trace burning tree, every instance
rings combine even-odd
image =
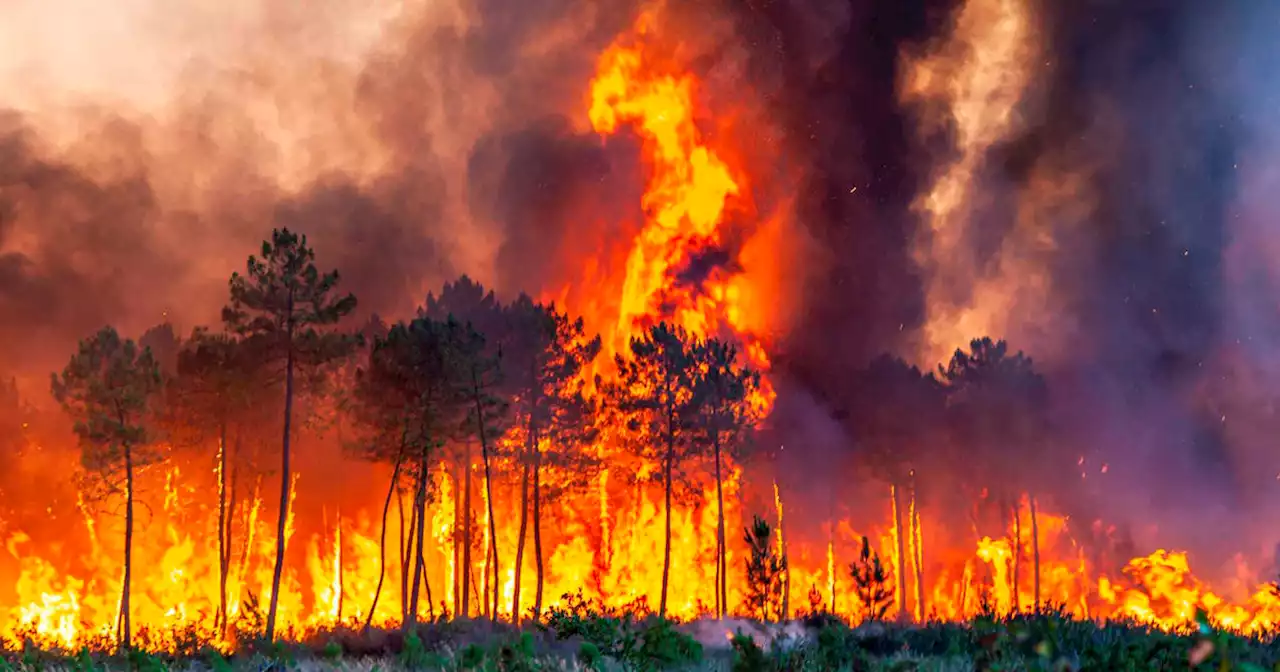
[[[874,476],[889,484],[893,527],[896,541],[897,605],[902,614],[908,614],[906,538],[910,537],[918,543],[914,515],[904,528],[903,513],[905,509],[902,492],[910,492],[914,503],[918,470],[928,462],[923,459],[940,430],[946,406],[946,391],[932,374],[925,373],[898,358],[882,354],[857,374],[857,394],[849,412],[861,449],[861,458]],[[924,576],[921,559],[922,549],[916,548],[912,562],[916,569],[915,580],[917,588],[915,599],[918,616],[923,617]]]
[[[257,367],[243,341],[232,334],[214,333],[199,327],[176,355],[176,374],[169,387],[171,419],[176,431],[189,430],[195,432],[194,442],[203,444],[211,434],[217,441],[216,457],[218,480],[218,542],[219,598],[214,628],[227,627],[227,588],[230,570],[233,536],[232,514],[235,509],[235,468],[242,456],[241,445],[244,425],[254,408],[261,406],[261,381],[255,374]]]
[[[393,326],[386,335],[375,339],[368,365],[358,373],[354,407],[357,419],[367,432],[364,454],[367,459],[393,464],[393,474],[384,505],[382,523],[380,577],[366,624],[372,619],[385,572],[386,520],[392,495],[402,477],[411,480],[414,500],[412,526],[415,538],[411,540],[412,583],[402,616],[405,627],[412,627],[417,618],[419,587],[423,582],[426,514],[431,462],[437,452],[453,434],[466,415],[468,398],[460,393],[460,386],[468,372],[463,354],[463,327],[454,321],[440,321],[421,318]],[[405,574],[410,572],[406,561]]]
[[[265,634],[268,640],[274,640],[280,586],[284,562],[291,479],[290,452],[296,372],[300,369],[315,375],[324,366],[347,356],[358,342],[358,338],[334,331],[333,327],[356,308],[354,295],[334,296],[340,278],[336,270],[321,274],[314,263],[315,255],[305,238],[286,229],[273,230],[271,240],[262,242],[261,256],[249,256],[245,276],[235,272],[230,279],[230,303],[223,310],[222,318],[228,330],[246,340],[246,345],[259,353],[261,364],[276,373],[276,367],[283,367],[284,401],[281,458],[281,494],[277,530],[275,565]]]
[[[948,386],[948,410],[953,430],[967,450],[964,460],[977,468],[985,487],[999,508],[1002,522],[1009,515],[1014,527],[1012,546],[1012,609],[1019,610],[1019,587],[1021,563],[1021,493],[1028,492],[1029,498],[1033,561],[1033,603],[1038,611],[1040,600],[1039,546],[1035,486],[1043,480],[1043,474],[1061,468],[1052,450],[1032,449],[1046,437],[1047,388],[1044,379],[1034,370],[1032,360],[1021,352],[1011,354],[1005,342],[985,338],[972,340],[969,352],[957,351],[941,374]],[[1026,460],[1013,459],[1014,455],[1028,455]]]
[[[82,341],[61,375],[53,374],[52,394],[74,421],[74,430],[80,442],[85,488],[97,500],[123,494],[125,503],[123,570],[117,637],[121,648],[129,648],[131,634],[130,601],[136,470],[160,461],[163,455],[149,448],[149,413],[154,395],[161,389],[161,373],[149,349],[141,349],[131,340],[121,338],[113,328],[105,327],[92,337]]]
[[[616,356],[618,375],[615,381],[600,384],[610,402],[626,419],[630,447],[646,462],[638,478],[653,478],[655,474],[647,473],[647,464],[658,463],[664,490],[665,512],[663,568],[658,615],[665,616],[670,572],[672,509],[673,492],[677,484],[686,485],[688,480],[684,468],[685,462],[698,454],[699,447],[695,439],[696,345],[684,329],[664,322],[654,326],[641,336],[630,340],[630,357]]]
[[[759,373],[737,363],[737,350],[731,345],[712,339],[694,345],[693,354],[695,374],[694,393],[691,405],[695,409],[694,428],[699,440],[711,449],[714,463],[717,503],[717,616],[723,618],[728,610],[727,597],[727,568],[723,487],[723,463],[726,450],[731,454],[741,447],[746,431],[758,421],[758,414],[752,400],[760,385]]]
[[[748,612],[766,622],[775,616],[780,619],[785,616],[782,609],[783,578],[787,568],[787,560],[775,554],[771,528],[767,521],[756,515],[751,526],[744,528],[744,540],[749,550],[749,556],[745,561],[747,593],[745,600],[745,606]]]
[[[516,554],[512,614],[517,623],[520,617],[522,563],[531,502],[536,579],[534,614],[541,613],[544,575],[541,527],[541,504],[546,486],[542,477],[545,466],[555,469],[555,482],[560,489],[585,482],[592,472],[592,460],[582,449],[593,440],[595,433],[591,417],[593,409],[584,392],[580,373],[596,358],[601,348],[601,338],[586,338],[583,319],[572,320],[553,305],[542,305],[523,294],[506,309],[511,338],[505,360],[505,375],[513,400],[513,423],[524,437],[518,460],[521,469],[520,523]]]
[[[444,285],[439,296],[428,294],[425,304],[418,312],[419,317],[440,320],[454,319],[470,325],[485,336],[486,354],[491,357],[497,357],[507,333],[502,308],[493,293],[464,274],[458,280]],[[461,568],[455,610],[461,615],[469,615],[473,564],[472,555],[473,543],[471,474],[473,461],[471,440],[476,434],[470,426],[460,426],[461,435],[457,437],[463,449],[456,455],[461,472],[456,480],[463,490],[461,515],[455,517],[455,529],[461,528],[461,543],[455,543],[455,551],[461,550],[461,558],[455,557],[455,564]],[[485,550],[485,577],[490,576],[490,565],[496,565],[497,539],[490,532],[488,546]],[[492,492],[492,465],[484,470],[486,494]],[[486,512],[489,520],[494,521],[494,502],[490,495]],[[485,596],[484,609],[497,602]],[[488,465],[488,455],[482,450],[482,461]]]
[[[491,571],[491,601],[487,606],[492,620],[497,621],[499,612],[500,563],[497,545],[497,533],[493,487],[492,454],[493,443],[505,433],[507,402],[500,394],[501,374],[501,350],[495,356],[486,347],[486,338],[469,323],[459,325],[451,319],[454,352],[463,371],[459,386],[459,393],[467,399],[469,407],[467,417],[462,427],[461,436],[467,441],[474,439],[480,443],[485,480]]]

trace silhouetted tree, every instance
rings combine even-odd
[[[902,496],[903,492],[914,492],[919,470],[926,465],[926,457],[941,433],[946,407],[946,390],[934,376],[889,355],[881,355],[855,375],[855,393],[849,414],[861,450],[860,456],[872,474],[890,485],[891,507],[896,534],[897,604],[903,614],[908,614],[906,539],[909,535],[904,527],[903,513],[907,508]],[[916,590],[917,611],[923,615],[923,570],[917,561]]]
[[[489,538],[490,594],[491,602],[486,605],[492,620],[496,621],[499,613],[500,561],[497,544],[495,504],[493,486],[493,443],[505,433],[507,422],[507,401],[499,394],[502,390],[501,351],[495,354],[486,347],[485,337],[469,322],[455,328],[453,336],[459,366],[465,370],[460,388],[470,402],[470,409],[461,434],[477,441],[480,445],[485,481]]]
[[[274,639],[280,585],[284,562],[291,479],[290,452],[296,372],[317,373],[325,366],[348,355],[359,341],[357,336],[338,333],[332,329],[355,308],[356,300],[353,295],[335,296],[339,278],[337,271],[321,274],[314,263],[315,255],[304,237],[285,229],[275,229],[270,241],[264,241],[260,256],[249,256],[245,275],[233,274],[230,280],[230,304],[224,308],[222,317],[227,329],[245,339],[247,345],[257,350],[265,366],[283,368],[284,390],[283,433],[281,453],[281,494],[278,521],[275,565],[265,634],[269,641]]]
[[[1000,509],[1002,518],[1008,514],[1014,526],[1012,594],[1014,610],[1018,609],[1021,547],[1020,508],[1021,493],[1026,491],[1033,502],[1039,485],[1047,475],[1064,468],[1051,446],[1045,443],[1047,419],[1047,388],[1044,380],[1034,369],[1032,360],[1021,352],[1010,353],[1006,342],[984,338],[971,341],[969,352],[957,350],[945,369],[940,369],[949,389],[948,410],[953,429],[967,452],[963,459],[979,471],[969,479],[979,479]],[[1034,570],[1034,605],[1040,604],[1038,528],[1033,504],[1032,511]]]
[[[506,332],[502,308],[492,291],[463,274],[458,280],[444,285],[439,295],[429,293],[423,306],[418,311],[418,316],[441,321],[452,318],[460,324],[470,324],[477,331],[485,336],[485,355],[492,358],[498,357]],[[458,481],[463,491],[462,502],[462,516],[455,519],[455,535],[460,529],[461,543],[455,543],[455,552],[460,551],[460,558],[455,558],[455,563],[462,568],[458,573],[461,583],[456,593],[459,597],[458,612],[463,615],[470,615],[471,580],[473,569],[472,550],[474,546],[472,515],[473,511],[471,478],[473,462],[472,445],[476,433],[471,426],[460,426],[461,433],[457,438],[462,448],[457,454],[460,470]],[[485,549],[484,571],[487,577],[496,561],[496,541],[491,534],[489,548]],[[485,487],[487,493],[491,488],[492,468],[485,471]],[[486,595],[482,609],[486,611],[494,602]],[[490,499],[489,509],[494,505]]]
[[[875,621],[882,620],[892,603],[893,590],[890,585],[891,580],[880,559],[878,554],[872,551],[867,536],[862,536],[859,559],[849,566],[858,599],[862,605],[868,620]]]
[[[365,430],[365,458],[393,465],[392,482],[383,509],[382,556],[385,565],[385,529],[390,500],[398,479],[409,478],[414,494],[413,522],[412,581],[402,617],[406,628],[416,624],[419,600],[419,586],[423,583],[426,515],[431,463],[435,455],[466,418],[471,400],[464,392],[470,371],[464,355],[466,328],[451,320],[443,322],[420,318],[393,326],[386,335],[375,339],[368,365],[359,372],[354,404],[356,418]],[[380,578],[369,619],[375,609],[382,582]]]
[[[161,460],[161,453],[149,448],[148,422],[151,402],[163,383],[159,369],[149,349],[140,349],[132,340],[122,339],[112,327],[105,327],[92,337],[82,341],[61,375],[52,375],[52,394],[74,421],[74,430],[80,442],[86,489],[95,500],[123,493],[125,501],[124,564],[121,593],[118,640],[121,647],[128,649],[131,636],[130,603],[136,469]]]
[[[543,468],[556,469],[556,481],[561,489],[584,484],[594,473],[596,465],[582,449],[595,435],[592,419],[592,409],[583,389],[582,372],[598,355],[602,344],[599,337],[587,338],[582,319],[572,320],[553,306],[543,305],[522,294],[506,310],[507,330],[510,340],[504,352],[504,377],[512,398],[513,424],[523,440],[518,459],[521,469],[520,523],[517,543],[512,614],[517,623],[520,617],[522,563],[532,495],[532,520],[536,573],[535,614],[541,612],[544,578],[543,556],[541,538],[541,504],[544,498]]]
[[[662,479],[665,503],[664,552],[659,614],[665,617],[670,573],[671,549],[672,499],[677,484],[686,485],[685,460],[698,454],[699,447],[696,441],[695,371],[692,354],[697,345],[683,329],[664,322],[654,326],[642,335],[631,340],[629,358],[618,354],[616,361],[618,375],[615,381],[597,383],[609,401],[626,419],[630,447],[644,460],[661,464],[657,477]]]
[[[744,540],[749,550],[749,555],[745,562],[747,591],[745,605],[747,611],[763,621],[770,621],[775,617],[781,619],[786,615],[782,613],[783,578],[787,567],[786,559],[778,556],[774,551],[771,527],[765,519],[756,515],[751,526],[744,528]]]
[[[740,451],[746,433],[759,419],[753,396],[759,391],[760,377],[758,373],[738,364],[736,348],[714,339],[698,342],[693,348],[694,392],[691,404],[695,410],[694,423],[697,440],[710,449],[713,457],[717,502],[717,616],[723,618],[727,612],[727,546],[726,542],[723,489],[723,463],[726,452],[732,455]]]
[[[262,382],[254,373],[257,367],[244,343],[234,335],[210,332],[199,327],[176,355],[176,376],[170,379],[168,410],[176,435],[184,430],[195,432],[193,443],[205,445],[211,435],[217,441],[219,593],[219,603],[215,619],[215,628],[227,627],[227,588],[230,570],[235,502],[236,467],[242,460],[241,442],[244,426],[255,407],[260,407],[262,400]]]
[[[179,353],[183,345],[181,340],[170,323],[166,321],[147,330],[138,340],[139,347],[151,350],[152,355],[164,376],[171,376],[176,373]]]

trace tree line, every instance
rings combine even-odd
[[[478,449],[489,510],[485,566],[497,586],[501,562],[493,511],[494,464],[498,457],[515,466],[520,484],[520,532],[514,554],[517,568],[531,551],[536,569],[535,613],[541,612],[543,599],[542,507],[547,497],[588,483],[603,465],[593,446],[608,431],[607,440],[659,469],[637,469],[632,477],[661,483],[667,504],[660,613],[665,613],[670,570],[672,500],[690,494],[694,472],[709,463],[719,492],[728,454],[740,450],[757,418],[750,399],[760,380],[729,343],[695,337],[677,326],[657,323],[632,340],[627,353],[616,355],[611,376],[592,375],[602,350],[600,338],[586,333],[582,320],[523,294],[507,304],[466,276],[429,296],[414,318],[386,326],[376,319],[360,331],[343,326],[356,308],[356,297],[340,293],[338,271],[321,272],[305,236],[279,228],[247,262],[245,272],[232,274],[220,331],[197,327],[187,339],[149,332],[139,345],[108,326],[82,341],[63,371],[52,376],[52,393],[72,420],[81,448],[84,493],[124,502],[123,571],[117,639],[128,647],[136,473],[167,458],[163,445],[217,446],[220,595],[215,624],[227,628],[227,585],[231,562],[234,470],[246,428],[261,427],[264,408],[278,411],[280,492],[274,570],[264,636],[275,637],[290,498],[292,445],[299,421],[297,401],[308,401],[308,414],[342,416],[354,436],[343,442],[361,458],[392,467],[382,514],[381,565],[387,567],[387,518],[395,491],[411,492],[409,543],[403,550],[402,623],[411,627],[419,616],[420,588],[433,608],[423,558],[434,465],[449,454],[469,464]],[[727,612],[723,495],[719,499],[717,612]],[[471,528],[462,529],[463,566],[471,567]],[[499,594],[496,589],[486,596],[485,611],[497,618]],[[517,583],[510,613],[520,615],[521,591]],[[366,618],[371,621],[383,586],[381,578]],[[470,613],[469,591],[461,590],[462,613]]]
[[[401,572],[402,624],[414,625],[425,590],[426,609],[434,609],[424,560],[427,514],[436,467],[445,459],[470,466],[478,453],[488,509],[484,566],[496,589],[485,594],[483,611],[497,618],[501,567],[509,558],[518,569],[531,552],[535,569],[534,615],[544,608],[543,503],[565,491],[586,487],[604,466],[596,446],[605,441],[635,459],[608,467],[661,486],[665,504],[663,570],[658,612],[665,615],[671,564],[671,515],[674,501],[697,497],[702,479],[714,479],[717,506],[715,613],[729,613],[723,484],[728,463],[744,459],[759,420],[760,374],[742,361],[732,343],[698,337],[668,323],[656,323],[632,339],[626,352],[601,363],[601,338],[587,333],[582,320],[523,294],[507,303],[465,276],[428,296],[413,318],[388,325],[375,318],[359,328],[349,326],[357,298],[339,291],[340,274],[320,271],[305,236],[279,228],[230,280],[220,329],[197,328],[186,339],[155,329],[136,343],[107,326],[83,341],[62,372],[53,376],[52,392],[72,420],[82,449],[83,492],[124,503],[123,571],[118,640],[128,646],[136,472],[167,458],[162,446],[214,447],[218,470],[218,540],[220,592],[215,624],[226,629],[237,467],[250,432],[277,425],[280,493],[274,570],[265,627],[266,638],[276,634],[291,482],[292,440],[301,419],[338,418],[350,452],[391,469],[381,516],[381,575],[366,616],[366,626],[376,611],[388,562],[387,520],[397,491],[410,494],[408,538],[396,548]],[[1005,449],[1035,445],[1047,436],[1047,389],[1029,358],[1000,341],[980,338],[934,373],[885,355],[857,371],[837,412],[850,429],[858,463],[891,486],[895,524],[902,531],[903,491],[914,492],[920,472],[946,452],[960,482],[985,484],[987,500],[1014,516],[1021,493],[1030,492],[1034,526],[1036,493],[1059,463],[1042,452]],[[499,460],[520,484],[519,530],[515,549],[499,549],[492,495]],[[472,525],[462,525],[458,566],[472,568]],[[516,571],[511,613],[520,618],[522,571]],[[471,590],[458,590],[459,613],[471,613]],[[898,603],[908,604],[906,577],[897,577]],[[896,567],[908,567],[900,532]],[[923,610],[923,579],[916,575],[917,609]],[[471,512],[470,469],[462,508]]]

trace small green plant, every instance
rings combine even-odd
[[[855,586],[856,594],[868,621],[881,621],[892,604],[894,586],[878,554],[872,551],[867,536],[862,536],[859,560],[850,565],[850,570]]]
[[[416,632],[411,631],[405,635],[402,648],[400,652],[399,659],[402,666],[408,669],[421,669],[427,666],[429,659],[424,645],[421,639]]]
[[[765,653],[751,637],[737,630],[731,641],[733,653],[732,672],[771,672],[769,660]]]
[[[761,517],[756,515],[751,526],[744,528],[744,540],[748,546],[750,554],[746,561],[746,573],[747,589],[744,606],[747,612],[767,622],[774,618],[781,618],[783,585],[783,579],[787,566],[786,559],[778,557],[773,550],[771,526]]]
[[[337,641],[329,640],[321,651],[321,656],[326,660],[333,662],[341,660],[343,653],[342,647]]]
[[[580,663],[586,668],[595,672],[601,672],[603,669],[603,661],[604,657],[597,645],[589,641],[583,641],[579,647],[577,658]]]

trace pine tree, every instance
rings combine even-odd
[[[417,621],[420,586],[423,582],[426,520],[425,509],[429,494],[431,464],[439,450],[456,432],[467,416],[470,399],[463,393],[469,372],[463,354],[465,328],[451,320],[443,322],[421,318],[393,326],[386,335],[375,339],[368,365],[358,373],[354,405],[356,418],[364,430],[365,458],[393,464],[392,490],[400,478],[411,482],[413,502],[409,559],[404,565],[412,580],[402,616],[405,627],[410,629]],[[383,513],[383,560],[385,564],[385,529],[391,494],[389,490]]]
[[[118,641],[122,649],[129,649],[131,637],[130,603],[136,472],[141,468],[160,461],[163,456],[150,445],[149,418],[152,403],[162,384],[159,368],[149,349],[141,349],[131,340],[121,338],[113,328],[105,327],[92,337],[80,342],[78,350],[61,374],[52,376],[52,394],[74,421],[74,430],[80,442],[85,488],[95,502],[122,494],[125,500],[124,563],[120,603]]]
[[[758,373],[737,364],[737,351],[733,346],[713,339],[695,344],[692,355],[695,374],[693,406],[696,410],[695,424],[699,442],[712,451],[717,501],[717,595],[718,617],[723,618],[727,612],[727,546],[726,542],[723,488],[725,454],[734,455],[742,448],[745,434],[759,419],[753,403],[753,395],[759,390],[760,378]]]
[[[228,330],[245,339],[247,345],[259,352],[264,365],[283,374],[284,392],[283,429],[281,455],[281,491],[277,529],[275,565],[265,634],[268,640],[274,640],[280,586],[285,558],[286,528],[290,503],[291,468],[290,453],[296,373],[320,375],[326,366],[347,356],[359,341],[358,337],[333,331],[334,327],[355,309],[356,301],[353,295],[334,296],[339,280],[337,271],[321,274],[315,264],[315,252],[308,246],[306,238],[286,229],[275,229],[270,240],[263,243],[260,256],[249,256],[245,275],[233,274],[230,280],[230,302],[221,315]]]
[[[775,553],[771,527],[765,519],[756,515],[751,526],[745,528],[744,540],[749,550],[749,556],[746,561],[746,574],[747,594],[744,602],[747,611],[761,620],[767,622],[775,618],[780,619],[784,616],[781,605],[783,588],[783,578],[787,568],[786,558],[781,558]]]
[[[867,536],[861,538],[861,547],[859,559],[850,565],[850,570],[855,586],[855,592],[868,620],[875,621],[882,620],[893,602],[893,591],[890,577],[883,565],[878,554],[872,551]]]
[[[219,604],[215,616],[215,628],[227,628],[227,588],[230,572],[233,535],[232,514],[235,508],[235,467],[241,460],[241,436],[251,410],[262,402],[260,380],[253,374],[256,367],[242,341],[232,334],[217,334],[198,328],[175,356],[176,377],[172,379],[169,409],[175,432],[194,431],[193,443],[206,445],[210,435],[217,440],[218,503]]]
[[[697,377],[691,354],[696,344],[682,328],[661,323],[630,341],[630,357],[618,355],[616,359],[618,374],[616,380],[598,383],[610,403],[626,420],[630,446],[641,459],[662,465],[657,475],[663,482],[665,508],[663,569],[658,615],[665,617],[671,564],[672,499],[677,487],[688,488],[685,460],[697,455],[694,390]]]
[[[534,614],[541,613],[544,578],[544,560],[541,539],[542,501],[567,489],[584,486],[595,473],[597,464],[582,448],[595,438],[591,421],[592,408],[583,388],[581,373],[598,355],[601,345],[599,337],[587,339],[581,317],[574,321],[551,305],[538,304],[526,295],[522,295],[506,309],[510,342],[505,351],[505,377],[513,402],[512,422],[520,439],[518,461],[521,468],[520,522],[517,543],[512,611],[514,620],[519,621],[523,559],[531,503],[536,576]],[[556,471],[557,492],[546,492],[543,476],[545,468]]]

